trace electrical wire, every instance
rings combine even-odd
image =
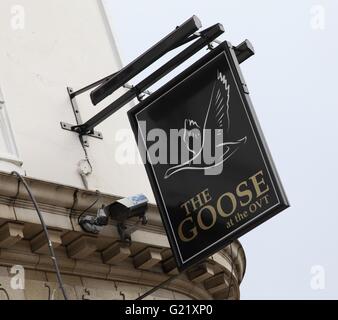
[[[93,169],[93,167],[89,158],[88,154],[83,138],[83,136],[80,136],[80,141],[85,155],[85,159],[89,165],[90,167],[90,173],[92,173]]]
[[[136,299],[134,300],[142,300],[151,294],[167,285],[168,284],[179,277],[185,273],[182,272],[180,273],[179,273],[170,277],[169,278],[158,285],[149,290],[142,295],[140,296]],[[184,271],[186,272],[190,270],[190,269],[194,267],[194,265],[189,267]]]
[[[171,282],[176,279],[184,273],[179,273],[175,275],[170,277],[169,278],[158,285],[154,287],[140,296],[136,299],[134,300],[142,300],[156,291],[162,288]],[[236,260],[238,258],[240,249],[237,250],[237,254],[235,258],[231,257],[233,256],[232,243],[231,242],[230,247],[231,267],[230,279],[228,287],[227,298],[225,299],[229,299],[229,298],[231,291],[233,276],[232,276],[234,269],[234,260]],[[190,267],[185,271],[187,271],[192,267]]]
[[[79,137],[81,145],[83,149],[85,157],[85,159],[80,161],[79,166],[82,161],[86,161],[88,164],[90,168],[90,171],[88,172],[81,172],[81,169],[80,171],[80,175],[85,188],[86,189],[88,190],[89,189],[88,185],[87,176],[93,173],[93,167],[89,158],[88,153],[86,148],[86,144],[84,140],[83,135],[80,135]]]
[[[90,210],[91,208],[95,206],[100,199],[101,197],[101,192],[98,190],[96,190],[97,197],[95,201],[87,208],[83,211],[82,212],[78,217],[78,224],[80,224],[80,220],[84,214]]]
[[[6,289],[2,287],[1,286],[0,284],[0,292],[3,292],[6,296],[7,300],[11,300],[10,299],[9,295]]]
[[[136,301],[141,300],[142,300],[151,294],[158,290],[162,288],[166,285],[173,281],[175,279],[179,277],[183,273],[179,273],[175,275],[170,277],[169,278],[158,285],[154,287],[142,295],[135,299]]]
[[[39,207],[34,195],[33,194],[31,190],[23,176],[19,173],[15,171],[14,170],[11,174],[16,176],[21,183],[23,184],[27,191],[33,203],[40,220],[44,232],[46,237],[49,250],[50,256],[53,262],[56,273],[57,278],[59,285],[61,291],[65,300],[68,300],[68,298],[64,287],[59,268],[57,259],[55,255],[54,249],[51,242],[46,224],[45,223]]]

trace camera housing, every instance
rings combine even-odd
[[[118,230],[121,240],[127,242],[131,242],[131,233],[135,231],[140,220],[144,226],[147,222],[146,215],[146,211],[148,207],[148,200],[146,196],[142,194],[138,194],[133,196],[121,199],[99,209],[96,216],[86,215],[80,219],[79,223],[83,230],[90,233],[97,234],[101,232],[102,228],[108,224],[110,218],[117,221],[117,226]],[[139,221],[136,225],[128,228],[125,223],[125,221],[134,217],[138,217]]]
[[[135,217],[143,218],[148,205],[148,199],[142,194],[137,195],[121,199],[109,205],[104,207],[103,209],[107,216],[110,216],[114,220],[119,221],[117,222],[122,222],[128,219]]]

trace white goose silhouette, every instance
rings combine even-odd
[[[191,152],[192,156],[185,162],[170,168],[166,171],[164,178],[167,179],[171,176],[183,170],[205,170],[217,167],[222,164],[238,151],[241,145],[246,143],[247,139],[246,136],[236,141],[225,141],[215,145],[216,149],[221,148],[221,156],[212,164],[194,163],[195,160],[202,155],[205,142],[206,129],[214,129],[216,134],[219,135],[223,134],[223,140],[224,138],[224,131],[229,135],[230,127],[229,107],[230,91],[230,85],[224,75],[219,71],[217,71],[217,78],[213,86],[211,96],[202,131],[202,136],[201,147],[197,150],[190,148],[189,140],[190,136],[194,139],[200,139],[200,127],[196,121],[188,119],[184,119],[184,127],[183,140],[188,150]],[[218,154],[217,149],[215,154]]]

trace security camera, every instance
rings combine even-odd
[[[148,205],[148,201],[147,197],[142,194],[137,195],[121,199],[113,203],[106,206],[102,206],[98,211],[96,216],[90,216],[88,215],[81,218],[79,222],[80,225],[84,231],[96,234],[100,233],[103,227],[107,225],[110,218],[118,222],[117,226],[119,234],[122,241],[131,242],[131,233],[136,230],[137,225],[129,228],[125,225],[125,221],[129,219],[137,216],[144,226],[147,222],[146,215],[145,215]]]
[[[104,212],[114,220],[120,223],[130,218],[137,217],[144,219],[145,217],[145,212],[147,208],[148,203],[148,199],[143,194],[139,194],[131,197],[121,199],[109,205],[104,207]]]

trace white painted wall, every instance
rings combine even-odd
[[[76,134],[61,129],[60,120],[75,124],[75,120],[66,89],[67,85],[77,89],[118,70],[121,66],[121,61],[100,0],[0,0],[0,83],[18,150],[19,158],[23,163],[22,167],[28,176],[78,187],[84,187],[77,170],[78,162],[84,158],[84,153]],[[116,134],[121,128],[130,130],[125,108],[96,128],[104,134],[104,140],[89,138],[90,147],[88,151],[94,170],[88,180],[90,189],[123,196],[143,192],[153,201],[152,193],[142,165],[119,165],[115,160],[115,152],[119,145],[115,140]],[[87,95],[78,100],[83,119],[87,119],[107,105],[107,100],[95,108],[91,104]],[[17,18],[21,8],[16,5],[22,6],[25,15],[24,28],[20,29]],[[0,161],[0,170],[6,171],[10,170],[7,163]]]

